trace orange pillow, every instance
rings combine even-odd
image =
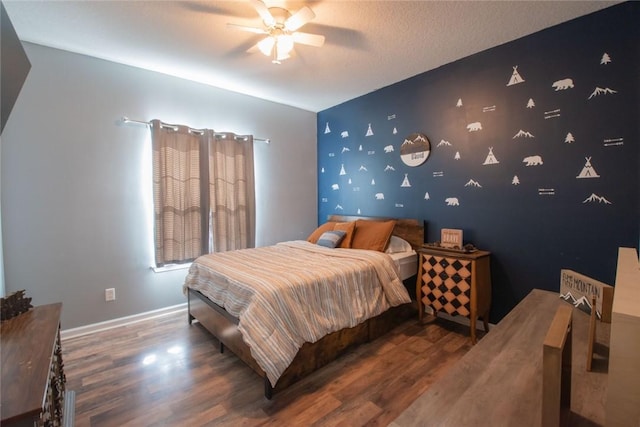
[[[333,230],[345,231],[346,233],[345,237],[344,237],[339,246],[339,248],[351,248],[353,238],[356,225],[356,221],[350,222],[339,222],[335,224]]]
[[[329,221],[319,226],[315,231],[311,233],[307,239],[307,241],[315,244],[323,233],[326,231],[332,231],[336,222]]]
[[[358,249],[363,249],[374,250],[384,252],[392,234],[396,221],[394,220],[383,221],[363,220],[357,220],[355,226],[355,231],[351,245],[351,248]]]

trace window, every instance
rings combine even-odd
[[[172,264],[188,263],[205,253],[253,247],[255,243],[255,193],[253,159],[253,138],[249,136],[239,137],[231,133],[218,133],[208,129],[197,130],[181,125],[169,125],[154,119],[151,123],[151,133],[153,160],[153,183],[155,262],[157,267]]]

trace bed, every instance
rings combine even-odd
[[[331,216],[326,224],[316,230],[317,237],[329,228],[349,230],[351,239],[366,225],[391,224],[392,234],[410,246],[407,251],[386,254],[380,250],[348,249],[350,241],[335,249],[304,241],[283,242],[273,246],[205,255],[192,264],[183,286],[188,298],[188,317],[190,325],[195,319],[220,342],[220,352],[229,349],[264,379],[264,393],[267,398],[334,360],[353,346],[372,340],[382,335],[415,312],[407,290],[414,286],[403,286],[402,281],[415,276],[417,269],[417,255],[414,250],[424,243],[424,225],[420,220],[341,216]],[[316,309],[304,302],[308,300],[334,301]],[[288,328],[296,325],[294,333]],[[362,226],[355,230],[355,224]]]

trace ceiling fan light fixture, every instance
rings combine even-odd
[[[257,46],[260,51],[266,56],[271,56],[276,40],[274,37],[270,36],[269,37],[265,37],[264,39],[257,43]]]

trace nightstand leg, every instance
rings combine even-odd
[[[485,333],[488,333],[489,331],[488,314],[489,313],[485,313],[483,316],[483,321]]]
[[[476,316],[471,316],[470,321],[470,331],[472,344],[474,344],[475,345],[477,341],[476,336]]]

